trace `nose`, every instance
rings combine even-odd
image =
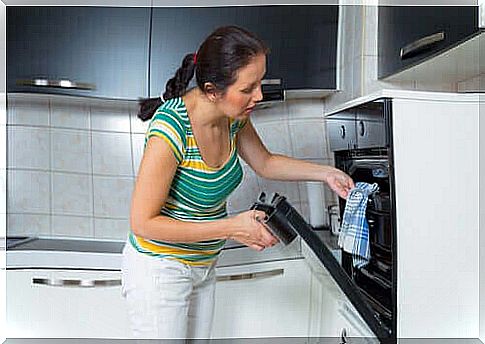
[[[261,88],[261,84],[259,84],[258,87],[255,88],[255,95],[254,93],[253,98],[254,102],[258,102],[262,100],[263,98],[262,90]]]

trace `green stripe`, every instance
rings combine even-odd
[[[160,245],[173,248],[190,250],[195,251],[199,250],[200,251],[205,251],[209,250],[211,251],[216,250],[220,250],[224,245],[226,240],[222,240],[218,242],[213,244],[203,243],[203,242],[195,244],[191,243],[169,243],[161,241],[155,240],[147,240],[150,242],[156,245]]]
[[[226,201],[230,194],[242,181],[243,172],[237,154],[238,150],[234,149],[227,163],[219,169],[197,170],[178,166],[173,179],[166,204],[175,207],[175,209],[161,208],[160,214],[184,221],[208,221],[220,219],[227,216]],[[163,135],[176,147],[182,161],[194,161],[204,163],[198,147],[187,148],[187,138],[193,134],[186,108],[182,98],[174,98],[169,100],[157,109],[154,117],[150,123],[149,130],[146,136],[156,133]],[[215,258],[224,245],[225,240],[210,240],[194,243],[169,243],[157,240],[149,240],[152,244],[164,247],[195,251],[201,251],[201,254],[189,254],[165,255],[152,252],[137,245],[135,236],[129,236],[135,248],[141,252],[159,257],[168,257],[180,259],[190,262],[201,262],[210,260]],[[236,121],[231,124],[230,133],[231,144],[236,147],[236,135],[246,122]],[[165,126],[169,126],[180,135],[180,142],[176,142],[165,131]],[[203,253],[208,250],[217,252],[214,254]],[[163,121],[163,126],[159,125]]]

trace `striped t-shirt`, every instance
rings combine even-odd
[[[226,205],[226,199],[241,182],[243,174],[237,153],[236,140],[236,134],[244,125],[247,121],[230,120],[230,156],[221,168],[214,168],[207,165],[202,158],[194,137],[185,105],[181,97],[168,100],[158,108],[150,122],[145,137],[145,147],[150,137],[155,136],[162,138],[169,144],[178,164],[165,204],[160,211],[161,215],[167,216],[182,221],[209,221],[223,218],[227,216]],[[140,252],[153,256],[174,259],[190,265],[206,265],[211,263],[218,255],[226,240],[211,240],[193,243],[171,243],[143,238],[130,231],[129,239],[134,248]]]

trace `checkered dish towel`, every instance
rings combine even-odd
[[[368,197],[372,194],[379,190],[378,183],[370,184],[363,182],[357,182],[354,189],[351,190],[348,196],[344,212],[339,235],[338,244],[343,250],[353,255],[353,263],[354,267],[361,267],[367,264],[370,257],[369,240],[369,228],[368,223],[365,217]]]

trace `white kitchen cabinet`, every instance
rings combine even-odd
[[[73,337],[88,338],[92,337],[103,338],[121,338],[130,336],[130,330],[124,300],[121,295],[121,288],[120,283],[121,271],[55,270],[21,269],[19,270],[7,270],[7,280],[6,285],[8,297],[6,301],[7,329],[6,337],[11,338],[21,337],[46,338],[69,338]]]
[[[352,343],[352,338],[359,338],[354,340],[359,343],[378,343],[376,336],[370,329],[354,307],[332,278],[330,275],[323,274],[319,275],[314,274],[312,277],[312,297],[311,328],[310,336],[340,338],[344,330],[349,344]]]
[[[440,100],[438,94],[423,94],[417,99],[419,94],[393,99],[392,108],[396,190],[397,262],[397,338],[477,338],[479,334],[479,155],[479,121],[479,109],[478,94],[443,94]]]
[[[215,311],[214,324],[212,334],[212,338],[283,337],[307,337],[310,318],[310,290],[311,272],[303,259],[297,259],[217,268],[217,275]]]
[[[340,340],[343,332],[345,332],[347,339],[347,343],[353,343],[368,344],[379,343],[375,335],[368,326],[344,293],[310,248],[304,243],[302,243],[302,252],[311,271],[311,301],[309,331],[309,337],[317,337],[334,338]],[[340,341],[335,341],[335,343],[340,343]]]

